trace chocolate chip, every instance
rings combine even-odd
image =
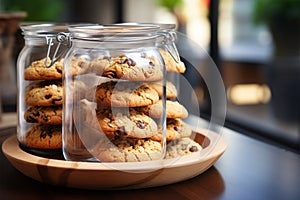
[[[136,64],[136,62],[130,58],[128,58],[127,63],[129,66],[135,66]]]
[[[56,105],[57,100],[58,102],[62,100],[62,97],[61,96],[56,99],[53,99],[52,102],[53,105]]]
[[[43,119],[46,123],[49,119],[48,118],[48,116],[43,116]]]
[[[142,121],[140,121],[140,120],[136,122],[137,127],[141,129],[144,129],[146,127],[146,123]]]
[[[62,74],[62,69],[57,67],[56,66],[56,71],[61,74]]]
[[[32,115],[37,117],[40,116],[40,113],[36,111],[37,112],[33,112]]]
[[[176,126],[175,125],[174,130],[180,132],[182,130],[178,127]]]
[[[45,139],[47,135],[47,133],[45,132],[41,132],[40,137],[41,138]]]
[[[156,65],[151,61],[150,60],[149,65],[154,67]]]
[[[125,132],[125,128],[124,127],[120,127],[116,132],[116,135],[121,136],[125,136],[128,134]]]
[[[44,138],[43,139],[47,137],[48,135],[51,139],[52,135],[52,131],[51,128],[47,129],[45,128],[47,127],[41,127],[41,131],[40,138]]]
[[[37,121],[34,117],[30,116],[28,116],[27,118],[26,116],[26,121],[30,123],[36,123]]]
[[[197,146],[193,146],[191,147],[190,147],[189,151],[192,152],[197,152],[198,150]]]
[[[50,94],[46,95],[45,96],[46,99],[49,99],[53,96]]]

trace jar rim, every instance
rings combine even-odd
[[[41,37],[50,36],[56,36],[58,33],[67,31],[68,26],[67,24],[55,23],[21,23],[20,27],[22,31],[22,34],[26,36],[38,36],[36,37],[43,36]]]
[[[144,37],[157,35],[156,34],[159,29],[159,25],[145,24],[129,24],[119,25],[114,24],[110,25],[98,25],[76,26],[69,26],[68,29],[72,37],[80,39],[89,39],[93,40],[96,38],[100,38],[112,36],[123,37],[129,36],[134,37],[144,36]]]

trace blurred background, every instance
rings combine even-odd
[[[227,100],[227,109],[225,126],[269,143],[282,146],[293,151],[300,152],[299,108],[300,82],[300,0],[152,0],[15,0],[0,0],[0,25],[7,20],[3,14],[9,11],[24,11],[27,15],[19,18],[22,22],[71,22],[108,24],[124,22],[176,23],[178,32],[186,35],[195,44],[202,48],[196,52],[189,43],[181,42],[177,43],[179,51],[188,52],[189,57],[184,59],[191,61],[195,67],[210,67],[205,65],[208,55],[212,58],[222,76],[226,90]],[[15,64],[18,54],[24,44],[20,30],[8,33],[1,31],[0,55],[1,89],[2,108],[4,112],[14,112],[16,107],[16,69]],[[197,102],[201,111],[200,113],[203,118],[209,119],[210,113],[210,101],[208,92],[202,77],[194,73],[187,63],[187,70],[184,76],[191,84],[196,94]],[[189,94],[182,94],[186,104],[190,103]],[[3,58],[6,53],[10,60]]]

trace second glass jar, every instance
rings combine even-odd
[[[150,161],[163,159],[166,147],[166,137],[165,133],[166,123],[166,72],[164,62],[158,48],[164,41],[164,36],[159,33],[159,27],[154,25],[122,25],[120,26],[79,26],[69,27],[70,37],[72,45],[65,57],[64,66],[64,96],[63,137],[63,152],[66,160],[79,161],[126,162]]]

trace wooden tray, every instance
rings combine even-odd
[[[224,152],[227,146],[227,142],[223,139],[221,135],[214,132],[203,129],[198,129],[194,131],[194,139],[205,148],[200,152],[177,158],[164,160],[159,162],[155,161],[128,163],[108,163],[80,162],[68,161],[41,157],[30,154],[22,150],[19,146],[16,136],[12,136],[5,141],[2,146],[3,152],[13,166],[24,174],[38,181],[55,185],[78,188],[91,189],[123,189],[142,188],[158,186],[174,183],[192,178],[202,173],[212,166]]]

